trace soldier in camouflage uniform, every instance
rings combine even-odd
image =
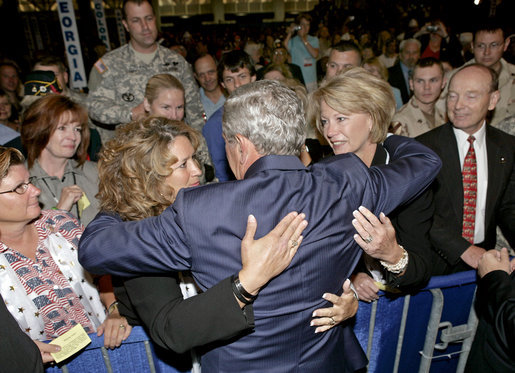
[[[156,42],[157,34],[155,15],[151,5],[147,0],[125,0],[123,6],[123,23],[130,36],[130,42],[106,54],[94,64],[90,78],[88,105],[89,109],[89,114],[98,128],[104,143],[114,136],[114,130],[117,125],[129,122],[133,119],[139,119],[145,115],[143,104],[145,86],[149,78],[160,73],[169,73],[178,79],[185,87],[186,115],[185,121],[196,130],[201,131],[204,124],[203,109],[200,99],[199,91],[190,66],[184,58],[176,52],[162,46]],[[205,141],[201,141],[198,154],[203,163],[211,165]]]
[[[409,79],[410,88],[415,93],[406,104],[400,108],[393,118],[393,122],[397,122],[394,133],[410,137],[415,137],[445,123],[446,119],[445,113],[438,109],[435,105],[446,83],[444,75],[444,71],[441,62],[433,58],[425,58],[419,60],[414,67],[413,74]]]

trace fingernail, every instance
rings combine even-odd
[[[305,214],[303,213],[300,214],[300,215],[303,220],[305,218]]]
[[[317,315],[316,316],[316,312],[315,310],[312,314],[312,317],[316,317]]]
[[[318,329],[318,327],[315,331],[315,335],[316,334],[320,332]]]
[[[310,326],[314,326],[314,322],[312,320],[310,323]]]
[[[354,210],[352,214],[354,215],[352,216],[358,216],[358,211],[356,210]]]
[[[253,221],[254,220],[255,222],[255,218],[254,215],[250,214],[248,217],[248,221]]]
[[[358,209],[358,210],[362,211],[366,208],[364,206],[360,206]]]
[[[355,219],[353,219],[352,222],[353,225],[356,225],[357,224],[357,220]]]
[[[324,298],[322,299],[327,299],[328,298],[328,294],[326,293],[324,293],[322,297]]]
[[[385,217],[385,214],[382,212],[380,213],[381,217]]]

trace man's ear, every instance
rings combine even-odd
[[[251,77],[251,82],[255,82],[257,77],[258,76],[254,75]]]
[[[129,30],[127,22],[125,19],[122,19],[122,23],[127,33],[129,33]]]
[[[488,109],[490,111],[495,109],[495,107],[499,100],[500,96],[500,92],[501,91],[497,90],[492,93],[491,92],[490,99]]]

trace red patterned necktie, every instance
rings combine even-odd
[[[477,172],[476,157],[473,143],[475,139],[472,135],[467,140],[470,144],[469,148],[464,161],[462,173],[462,177],[464,197],[463,214],[463,219],[462,236],[473,244],[474,242],[475,218],[477,194]]]

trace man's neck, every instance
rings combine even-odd
[[[435,109],[434,111],[435,106],[435,102],[427,104],[421,102],[414,96],[415,103],[420,109],[420,110],[429,115],[434,116],[434,115]]]
[[[500,75],[502,68],[502,64],[500,59],[499,61],[490,67],[498,74],[499,75]]]
[[[133,40],[129,40],[131,41],[129,42],[131,46],[136,52],[144,54],[148,54],[152,53],[156,50],[158,45],[157,42],[154,42],[151,46],[147,47],[144,47],[133,42]]]
[[[216,89],[212,91],[208,91],[204,90],[204,93],[207,98],[209,98],[215,105],[223,94],[223,93],[220,86],[218,85]]]

